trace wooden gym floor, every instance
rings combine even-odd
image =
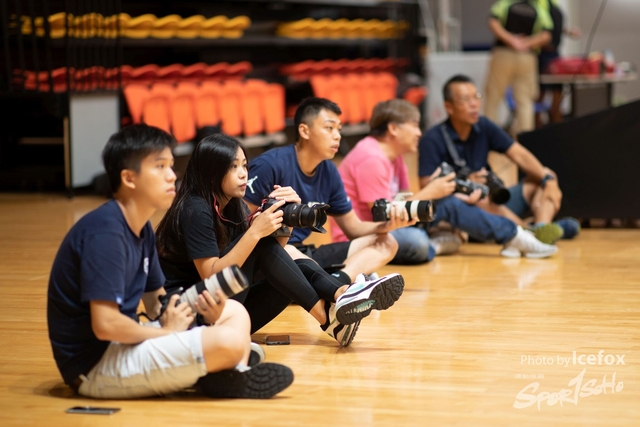
[[[299,306],[292,306],[253,338],[260,343],[268,333],[290,333],[292,345],[265,347],[268,360],[289,365],[295,372],[295,384],[277,397],[268,401],[214,400],[183,394],[177,396],[129,401],[94,401],[76,396],[62,383],[53,360],[47,336],[46,313],[46,290],[50,267],[61,239],[74,222],[105,199],[81,196],[71,200],[55,195],[0,195],[0,426],[201,426],[205,425],[278,426],[309,426],[378,425],[401,426],[541,426],[637,426],[640,419],[640,230],[585,230],[575,241],[561,241],[559,254],[549,260],[501,259],[498,244],[466,244],[458,255],[438,258],[425,266],[386,267],[378,273],[402,272],[406,280],[405,292],[399,301],[386,312],[376,312],[364,320],[352,345],[341,350]],[[122,411],[111,416],[67,415],[63,410],[76,405],[117,406]]]

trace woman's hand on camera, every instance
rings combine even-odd
[[[215,298],[206,290],[198,295],[198,300],[195,305],[197,311],[204,319],[207,324],[212,325],[220,318],[226,303],[226,296],[219,290],[216,291],[216,296],[219,302],[216,302]]]
[[[279,200],[283,200],[287,203],[293,203],[300,204],[301,200],[299,196],[296,192],[292,187],[282,187],[278,185],[274,185],[274,190],[269,195],[269,197]]]
[[[162,327],[175,332],[179,332],[187,330],[193,321],[194,320],[194,316],[193,312],[187,303],[182,302],[175,306],[180,296],[176,294],[171,297],[163,314],[159,319]]]
[[[249,231],[255,232],[259,239],[270,235],[281,227],[283,219],[283,210],[277,210],[285,204],[285,200],[279,200],[263,212],[259,212],[254,215]]]

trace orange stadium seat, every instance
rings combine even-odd
[[[286,107],[285,100],[285,88],[281,85],[276,83],[268,84],[263,102],[264,106],[263,109],[265,113],[265,132],[268,134],[278,132],[284,130],[285,126],[285,111]]]
[[[149,96],[143,106],[143,111],[142,118],[143,122],[151,126],[155,126],[167,132],[171,132],[171,105],[175,92],[173,86],[165,83],[156,83],[151,88]]]
[[[124,86],[123,91],[129,112],[130,112],[133,123],[141,123],[142,121],[143,108],[150,94],[149,88],[146,85],[132,84]]]
[[[178,14],[172,14],[158,19],[153,23],[153,28],[151,31],[150,36],[154,38],[165,39],[173,38],[176,34],[178,30],[179,22],[183,20]]]
[[[127,21],[127,26],[124,30],[123,34],[125,37],[132,38],[140,39],[149,37],[153,28],[154,24],[157,19],[156,15],[150,14],[144,14],[144,15],[133,17]]]
[[[199,37],[203,24],[206,19],[203,15],[196,15],[185,18],[178,23],[178,29],[176,35],[179,38],[187,39],[191,39]]]
[[[220,100],[222,96],[222,84],[216,81],[204,81],[201,85],[196,98],[196,123],[198,128],[203,128],[209,126],[218,126],[221,120],[220,109]]]
[[[219,15],[205,20],[202,24],[200,32],[200,38],[217,38],[221,37],[225,24],[228,19],[226,16]]]
[[[241,99],[241,110],[244,134],[246,136],[252,136],[263,132],[265,128],[265,101],[268,84],[263,81],[254,79],[250,79],[244,82]]]
[[[164,67],[160,67],[157,71],[156,78],[161,81],[165,83],[175,82],[183,78],[183,73],[184,65],[180,64],[172,64]]]
[[[201,81],[205,77],[205,73],[207,66],[207,64],[200,62],[189,66],[185,66],[182,70],[182,79],[190,81]]]
[[[243,88],[242,82],[235,80],[224,81],[226,82],[222,86],[220,101],[220,114],[223,132],[232,136],[237,136],[242,134],[242,117],[241,100]]]
[[[174,136],[178,143],[195,140],[196,135],[196,126],[197,122],[196,105],[196,99],[198,94],[199,88],[196,84],[188,82],[181,82],[176,86],[175,95],[171,103],[171,125]]]
[[[364,106],[362,101],[363,97],[363,87],[360,74],[352,73],[345,75],[346,99],[346,106],[348,106],[350,123],[355,124],[362,123],[365,119],[366,115],[364,110]]]
[[[224,23],[224,27],[222,33],[222,37],[226,38],[230,38],[234,39],[242,37],[245,29],[251,25],[251,19],[247,16],[242,15],[234,18],[229,19]]]

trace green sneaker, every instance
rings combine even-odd
[[[548,244],[553,244],[558,240],[563,237],[564,232],[563,228],[559,225],[555,223],[548,223],[541,225],[537,226],[532,230],[536,238],[541,242]]]

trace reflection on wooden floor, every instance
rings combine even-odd
[[[637,426],[640,419],[640,230],[585,230],[577,240],[560,242],[561,252],[551,260],[501,259],[498,245],[466,244],[459,255],[439,258],[427,265],[384,269],[378,273],[401,272],[407,281],[404,296],[386,312],[376,312],[363,321],[352,347],[340,349],[299,306],[291,306],[281,316],[253,337],[260,343],[268,333],[290,333],[291,346],[266,347],[268,360],[291,365],[296,375],[294,384],[277,398],[266,401],[215,401],[187,395],[132,401],[93,401],[75,396],[62,382],[52,359],[45,318],[46,288],[50,266],[63,235],[78,218],[105,201],[96,198],[1,194],[0,199],[0,399],[0,426],[114,426],[192,426],[215,425],[271,426],[296,425],[315,426],[372,425],[497,426],[536,425],[559,426]],[[122,407],[122,411],[112,416],[66,415],[63,410],[74,405],[90,405]]]

